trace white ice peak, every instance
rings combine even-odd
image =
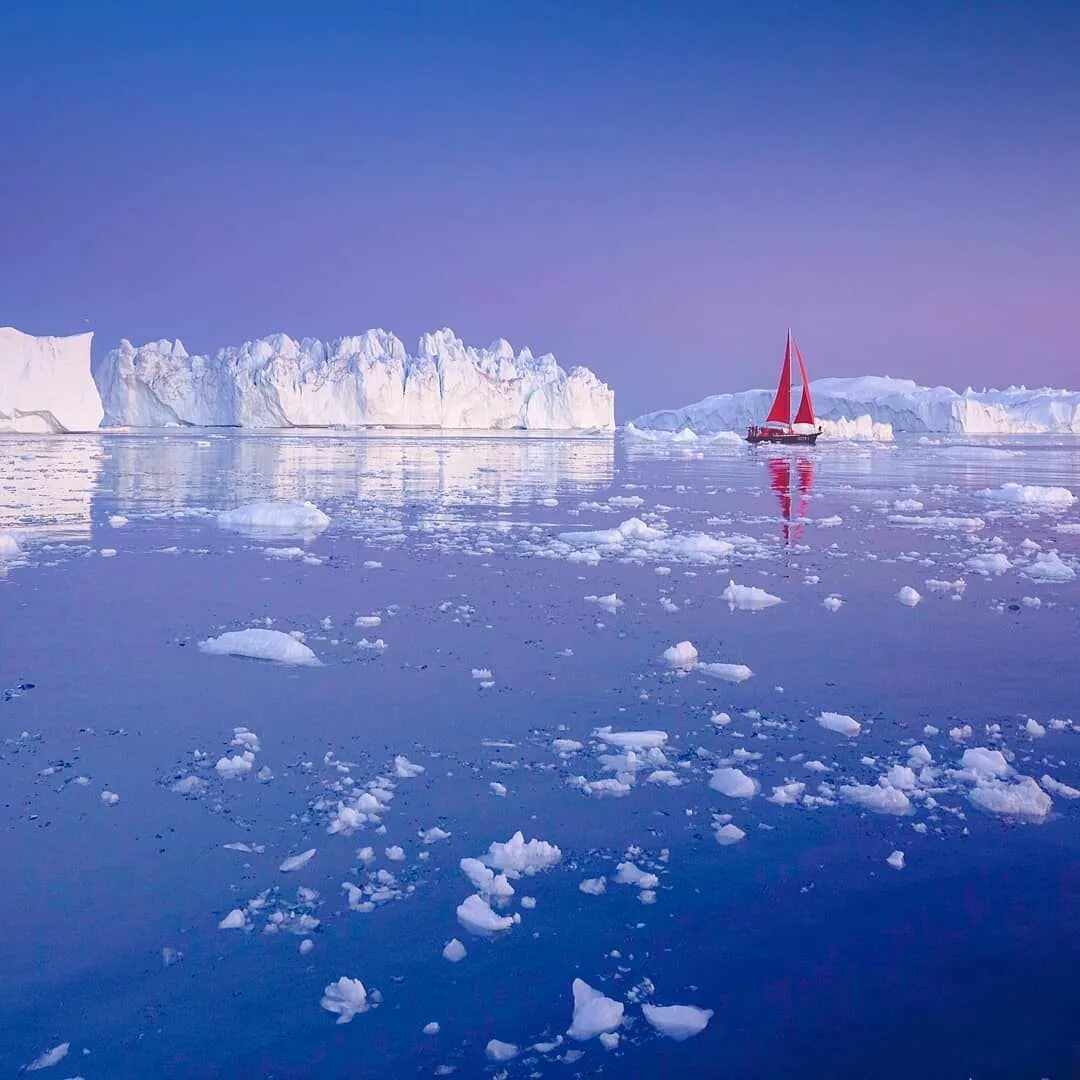
[[[62,337],[34,337],[10,327],[0,327],[0,431],[35,432],[85,431],[97,428],[102,418],[102,405],[90,371],[91,333]]]
[[[267,428],[297,426],[400,426],[478,429],[613,429],[614,393],[584,366],[565,372],[550,353],[537,357],[527,348],[517,352],[502,338],[486,349],[466,345],[448,328],[423,335],[413,356],[394,334],[378,329],[328,342],[307,338],[298,342],[281,333],[221,350],[214,356],[189,356],[180,341],[155,341],[136,348],[126,341],[106,355],[94,373],[105,407],[105,424],[144,427],[181,424]]]
[[[882,376],[842,377],[811,381],[816,413],[826,424],[846,421],[848,425],[836,433],[881,437],[884,424],[899,432],[932,432],[982,434],[1014,434],[1052,432],[1080,432],[1080,392],[1048,388],[968,389],[961,394],[948,387],[922,387],[913,381]],[[646,414],[633,421],[636,428],[675,432],[687,428],[702,436],[722,431],[744,431],[749,424],[760,422],[767,412],[774,391],[750,390],[712,396],[689,406]]]

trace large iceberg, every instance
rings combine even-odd
[[[0,327],[0,432],[60,432],[92,430],[99,426],[103,415],[102,403],[91,374],[91,333],[62,337],[36,337],[9,327]]]
[[[214,356],[189,356],[180,340],[153,342],[136,347],[126,340],[104,357],[94,373],[105,407],[105,424],[112,426],[155,427],[169,425],[228,426],[263,428],[302,426],[387,426],[473,429],[610,430],[614,428],[614,395],[610,388],[583,366],[565,372],[550,353],[537,357],[528,348],[517,352],[503,339],[484,349],[467,346],[447,328],[421,337],[415,356],[409,354],[399,337],[380,329],[328,342],[307,338],[298,342],[282,333],[218,351]]]
[[[922,387],[913,381],[882,376],[842,377],[811,381],[815,409],[829,437],[891,438],[891,432],[994,434],[1020,434],[1053,432],[1080,433],[1080,392],[1047,388],[1029,389],[1023,387],[957,392],[947,387]],[[740,432],[765,417],[775,391],[760,389],[712,396],[683,408],[653,412],[632,421],[638,431],[678,432],[687,429],[701,436],[732,430]]]

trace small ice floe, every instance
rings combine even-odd
[[[280,872],[294,872],[301,869],[307,865],[316,854],[317,849],[311,848],[301,853],[287,857],[279,866]]]
[[[203,640],[198,643],[199,650],[206,654],[236,656],[275,662],[289,665],[322,666],[321,661],[309,647],[288,633],[264,628],[249,628],[244,630],[226,632],[216,637]]]
[[[479,858],[482,863],[496,870],[502,871],[511,877],[523,875],[530,876],[550,868],[558,863],[562,856],[560,849],[555,845],[543,840],[535,839],[525,841],[523,834],[519,829],[506,843],[492,842],[486,854]]]
[[[394,773],[397,778],[402,779],[415,778],[422,774],[426,771],[424,766],[411,762],[405,755],[397,755],[394,759]]]
[[[656,730],[634,731],[613,731],[610,725],[594,729],[593,735],[607,743],[627,749],[643,750],[663,747],[668,738],[668,732]]]
[[[108,790],[103,790],[100,795],[100,799],[103,804],[107,806],[114,806],[120,802],[120,795]]]
[[[732,579],[721,595],[728,604],[731,610],[759,611],[784,602],[778,597],[773,595],[758,587],[738,585]]]
[[[906,606],[913,607],[917,605],[922,599],[921,595],[911,586],[905,585],[900,589],[896,595],[896,599]]]
[[[798,805],[806,790],[806,783],[797,781],[792,781],[781,785],[773,786],[772,793],[767,800],[777,805]]]
[[[220,528],[256,537],[297,537],[308,538],[316,536],[329,526],[330,518],[310,501],[266,501],[247,504],[218,514],[216,520]]]
[[[824,598],[822,604],[828,611],[833,612],[838,611],[845,601],[839,596],[834,594]]]
[[[580,882],[578,887],[581,892],[587,895],[596,896],[603,895],[606,891],[606,878],[601,877],[589,878]]]
[[[738,798],[750,798],[757,794],[760,788],[758,781],[748,775],[738,768],[730,767],[721,767],[712,771],[709,781],[709,788],[729,797]]]
[[[659,878],[654,874],[643,870],[631,861],[624,861],[617,865],[614,880],[617,884],[633,885],[642,890],[654,890],[659,883]]]
[[[817,718],[817,724],[826,729],[850,737],[857,736],[861,730],[861,726],[859,722],[850,716],[833,712],[821,712]]]
[[[1044,774],[1039,781],[1042,787],[1047,791],[1053,794],[1066,799],[1075,799],[1080,798],[1080,790],[1064,783],[1054,778],[1048,774]]]
[[[424,845],[430,845],[442,840],[446,840],[451,836],[450,832],[445,830],[438,826],[434,826],[428,829],[422,829],[418,831],[418,835]]]
[[[482,689],[491,689],[494,685],[494,678],[493,673],[490,669],[484,668],[475,668],[471,669],[471,677],[477,681]]]
[[[434,1036],[440,1034],[440,1024],[435,1021],[431,1021],[422,1028],[422,1034],[430,1036]]]
[[[472,894],[456,908],[457,919],[466,929],[477,935],[487,935],[507,930],[521,921],[520,915],[504,916],[497,914],[483,897],[478,894]]]
[[[753,676],[753,672],[746,664],[739,664],[712,662],[702,662],[697,665],[697,670],[703,674],[731,683],[738,684],[747,680]]]
[[[646,1003],[642,1005],[643,1014],[650,1025],[661,1034],[677,1041],[682,1041],[697,1035],[703,1031],[714,1014],[713,1010],[705,1009],[690,1005],[659,1006]]]
[[[368,1000],[368,995],[364,984],[359,980],[342,976],[337,981],[326,985],[320,1004],[324,1010],[337,1014],[337,1025],[350,1023],[356,1015],[366,1012],[373,1006]]]
[[[490,1039],[485,1048],[485,1053],[489,1060],[497,1062],[503,1062],[511,1060],[518,1056],[520,1051],[518,1045],[496,1039]]]
[[[961,768],[953,773],[956,778],[973,784],[967,796],[973,805],[988,812],[1025,821],[1040,823],[1046,818],[1052,806],[1052,800],[1033,778],[1017,774],[1000,750],[983,747],[973,747],[965,750],[961,759]]]
[[[682,641],[671,646],[664,650],[662,658],[670,667],[678,669],[691,669],[697,664],[698,656],[698,649],[689,641]]]
[[[1000,552],[976,554],[965,561],[965,566],[971,571],[989,576],[1002,574],[1011,569],[1012,564],[1006,555]]]
[[[895,870],[902,870],[905,866],[905,853],[900,850],[894,850],[886,859],[887,864]]]
[[[219,929],[229,930],[230,929],[245,929],[247,925],[245,913],[241,908],[234,908],[224,917],[219,921],[218,925]]]
[[[738,843],[744,840],[746,835],[745,831],[730,822],[722,825],[714,825],[714,835],[717,843],[723,846],[730,846]]]
[[[613,1032],[621,1025],[625,1006],[622,1002],[607,997],[600,991],[590,986],[579,978],[574,978],[572,985],[573,1007],[572,1023],[566,1032],[568,1036],[578,1041],[586,1041],[604,1033]]]
[[[364,616],[357,616],[354,622],[355,626],[361,628],[371,628],[379,626],[382,621],[381,616],[377,615],[368,615]]]
[[[883,782],[876,785],[856,784],[841,785],[839,790],[841,797],[876,813],[903,816],[913,812],[911,801],[903,791]]]
[[[215,763],[215,771],[224,780],[239,779],[251,772],[253,767],[255,756],[249,749],[232,756],[223,756]]]
[[[1038,582],[1066,582],[1074,580],[1076,573],[1073,567],[1062,560],[1056,550],[1038,553],[1033,562],[1023,570],[1027,577]]]
[[[1025,731],[1033,738],[1041,738],[1045,736],[1047,728],[1032,718],[1028,718],[1025,723]]]
[[[16,538],[12,534],[4,532],[0,532],[0,559],[8,559],[17,557],[21,551],[20,545]]]
[[[118,529],[128,524],[129,520],[126,516],[119,514],[116,514],[109,516],[108,521],[110,527]]]
[[[22,1070],[26,1072],[37,1071],[53,1066],[58,1063],[67,1056],[70,1048],[70,1042],[63,1042],[42,1053]]]
[[[1068,488],[1031,485],[1023,485],[1013,482],[1009,482],[996,489],[984,489],[976,492],[976,497],[985,500],[1003,503],[1053,507],[1067,507],[1072,505],[1077,499]]]
[[[406,856],[403,848],[399,845],[390,845],[385,850],[385,854],[388,860],[395,862],[399,862],[404,861]]]
[[[594,594],[585,596],[584,598],[586,602],[594,603],[605,610],[611,613],[615,613],[618,609],[624,606],[624,602],[614,593],[603,596],[599,596]]]
[[[508,790],[506,786],[500,782],[496,781],[491,781],[489,784],[489,789],[492,795],[499,797],[505,797]]]
[[[442,952],[443,958],[452,963],[458,963],[467,956],[467,950],[463,943],[457,938],[454,938],[445,944]]]

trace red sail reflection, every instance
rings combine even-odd
[[[798,458],[794,462],[789,458],[773,458],[768,461],[771,488],[778,498],[783,520],[783,536],[785,543],[799,542],[804,528],[801,522],[806,516],[814,475],[814,462],[807,458]],[[798,501],[797,510],[793,517],[793,464],[795,476],[795,491]]]

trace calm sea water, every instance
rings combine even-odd
[[[1080,489],[1080,445],[1054,438],[822,447],[806,453],[663,450],[604,439],[184,434],[0,439],[0,530],[17,536],[22,554],[0,563],[0,908],[0,1074],[12,1075],[61,1042],[71,1048],[44,1076],[97,1078],[478,1075],[1069,1077],[1079,1075],[1080,802],[1059,793],[1039,824],[977,808],[960,759],[971,746],[1002,750],[1011,773],[1080,788],[1078,581],[1037,581],[1030,571],[1048,550],[1080,572],[1080,505],[1004,504],[978,494],[1010,482]],[[520,831],[560,847],[558,865],[514,882],[520,925],[488,939],[469,934],[454,910],[474,890],[457,864]],[[215,512],[258,500],[312,500],[332,521],[315,537],[249,536],[219,528]],[[324,666],[292,667],[200,652],[199,640],[264,622],[303,635]],[[589,1041],[531,1050],[567,1032],[575,976],[628,1004],[617,1050]],[[664,761],[629,769],[624,796],[586,795],[580,783],[615,777],[596,729],[665,731]],[[921,743],[934,759],[904,815],[874,813],[840,794],[843,786],[874,786]],[[382,776],[396,784],[381,826],[330,836],[325,829],[337,798]],[[661,1036],[643,1020],[640,1001],[713,1009],[706,1031],[682,1043]],[[360,979],[382,1002],[344,1026],[319,1005],[325,986],[343,976]],[[704,660],[748,665],[754,675],[739,684],[666,666],[663,650],[688,639]],[[213,769],[241,725],[258,734],[252,774],[223,781]],[[365,884],[380,869],[393,875],[389,898],[367,913],[350,910],[342,882]],[[733,579],[784,601],[763,611],[732,610],[721,594]],[[707,781],[726,762],[761,786],[754,798],[725,797]],[[615,529],[636,517],[661,539],[559,540],[563,534]],[[625,859],[659,878],[653,898],[613,879]],[[862,732],[850,739],[815,723],[823,710],[858,718]],[[493,1064],[483,1050],[492,1037],[520,1046],[517,1058]],[[993,553],[1008,560],[1000,574],[976,573],[968,560]],[[714,839],[725,814],[747,834],[737,845]],[[278,871],[284,857],[315,847],[317,854],[297,873]],[[394,777],[395,754],[425,767],[417,778]],[[733,542],[730,554],[704,553],[699,533]],[[217,928],[234,907],[247,911],[247,931]],[[170,789],[188,774],[204,781],[197,798]],[[469,950],[457,965],[440,954],[454,936]],[[579,882],[606,876],[604,895],[583,894]],[[425,845],[418,834],[437,825],[452,835]],[[895,599],[903,585],[922,594],[914,607]],[[805,783],[786,803],[774,787]],[[556,738],[583,744],[559,755]]]

